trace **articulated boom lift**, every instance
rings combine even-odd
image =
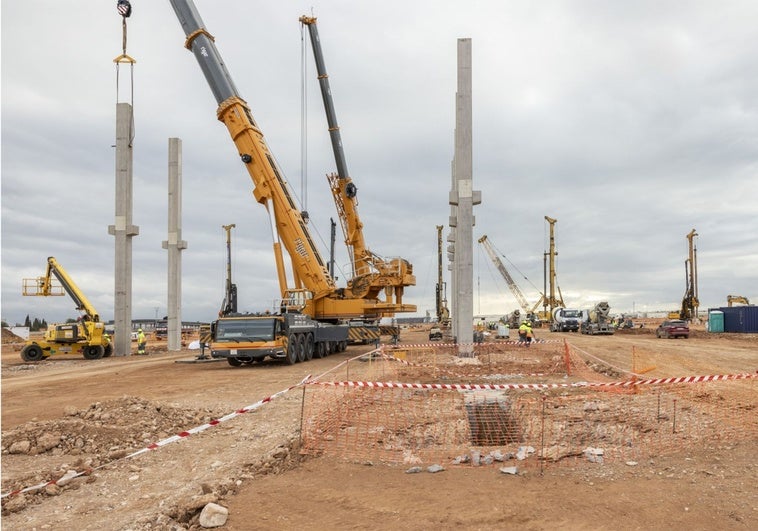
[[[77,323],[50,324],[42,340],[29,340],[22,349],[21,356],[26,362],[39,361],[52,355],[65,353],[74,354],[82,354],[85,359],[97,359],[112,355],[113,349],[97,311],[66,271],[54,257],[48,257],[45,276],[29,279],[23,279],[23,296],[63,296],[67,293],[75,303],[76,309],[82,313]]]
[[[330,137],[337,169],[337,173],[327,175],[345,238],[345,242],[351,253],[352,279],[348,281],[348,289],[357,297],[377,298],[383,290],[400,303],[405,286],[415,285],[412,266],[408,261],[401,258],[394,258],[387,260],[374,253],[367,247],[363,233],[363,225],[357,212],[357,188],[348,173],[346,160],[332,95],[315,17],[301,16],[299,21],[308,28],[315,61],[320,88],[325,109]],[[399,309],[396,311],[415,311],[415,307],[406,306],[406,309]]]

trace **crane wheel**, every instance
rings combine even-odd
[[[27,362],[34,362],[42,360],[44,356],[42,348],[35,344],[31,344],[33,345],[28,345],[23,348],[20,354],[22,359]]]
[[[90,360],[94,360],[102,358],[104,355],[104,350],[103,346],[99,345],[92,345],[84,348],[83,355],[85,359]]]
[[[315,344],[315,357],[319,358],[320,359],[325,358],[327,355],[326,344],[323,342],[319,342]]]
[[[302,362],[306,361],[306,356],[305,335],[300,333],[297,337],[297,361]]]
[[[288,365],[294,365],[297,361],[297,336],[293,335],[288,338],[286,354],[285,360]]]
[[[310,361],[314,356],[314,339],[312,333],[308,333],[305,337],[305,342],[304,346],[305,350],[305,360]]]

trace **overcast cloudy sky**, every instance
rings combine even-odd
[[[606,299],[614,312],[678,309],[685,290],[686,233],[696,228],[701,309],[725,305],[728,293],[758,299],[758,2],[751,0],[668,2],[540,1],[314,1],[196,0],[197,7],[296,195],[311,214],[311,231],[327,257],[334,207],[324,175],[335,170],[311,52],[307,49],[307,180],[301,173],[301,14],[316,15],[351,176],[359,189],[360,213],[368,246],[381,256],[403,256],[412,262],[418,285],[406,290],[406,301],[434,314],[437,250],[435,225],[447,225],[455,107],[457,38],[472,38],[474,188],[482,191],[483,203],[475,208],[475,239],[487,233],[529,301],[537,302],[543,279],[543,253],[548,246],[545,214],[556,218],[557,275],[566,305],[585,307]],[[113,319],[114,238],[106,230],[114,221],[116,70],[112,59],[121,53],[121,20],[114,0],[2,0],[2,318],[12,324],[31,314],[52,321],[77,316],[70,299],[21,297],[22,279],[43,275],[47,256],[56,256],[106,319]],[[166,315],[167,252],[160,245],[167,237],[167,138],[180,137],[183,143],[183,271],[182,315],[185,320],[209,320],[218,312],[223,296],[226,252],[223,225],[233,223],[233,272],[242,311],[270,308],[278,292],[267,213],[251,196],[252,184],[223,125],[215,117],[216,104],[193,55],[183,47],[184,35],[168,0],[133,1],[134,13],[128,21],[128,54],[135,58],[134,222],[141,232],[133,241],[133,318],[150,318]],[[517,308],[516,301],[478,243],[474,251],[474,313],[502,314]],[[118,99],[129,101],[128,68],[121,67]],[[337,263],[348,264],[344,246],[338,245]]]

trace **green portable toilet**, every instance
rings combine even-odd
[[[708,316],[709,314],[708,325],[708,332],[713,333],[724,333],[724,312],[716,310],[710,310]]]

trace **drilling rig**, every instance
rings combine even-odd
[[[443,326],[447,327],[450,323],[450,317],[449,310],[447,306],[446,289],[446,285],[443,279],[442,236],[443,226],[436,226],[437,234],[437,255],[438,259],[437,278],[437,282],[435,290],[436,300],[436,312],[438,323]]]
[[[559,285],[558,287],[556,277],[555,258],[558,254],[555,248],[555,239],[554,228],[558,220],[545,215],[544,219],[549,223],[549,250],[543,254],[543,282],[544,286],[543,290],[542,299],[536,304],[543,307],[543,311],[539,313],[539,318],[544,321],[552,321],[553,317],[553,313],[556,308],[563,308],[565,307]],[[556,289],[559,295],[556,298]]]
[[[697,262],[697,251],[694,239],[698,235],[694,227],[686,236],[688,243],[688,257],[685,261],[685,275],[686,287],[679,314],[679,318],[683,320],[690,320],[698,318],[698,310],[699,304],[698,295]]]

